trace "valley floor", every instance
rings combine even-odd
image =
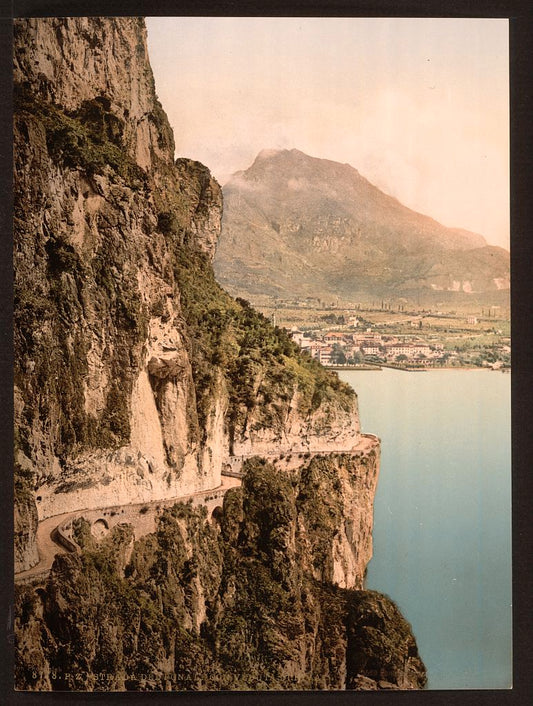
[[[337,305],[325,306],[293,301],[263,304],[254,301],[263,314],[288,331],[295,342],[326,367],[339,367],[343,369],[364,369],[381,365],[403,369],[480,368],[509,370],[511,364],[510,311],[499,306],[485,308],[472,306],[463,310],[447,310],[415,308],[408,310],[404,304],[392,304],[383,302],[381,306],[357,305],[347,306]]]

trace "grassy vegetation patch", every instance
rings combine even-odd
[[[40,99],[23,86],[17,83],[14,92],[14,108],[21,113],[25,112],[35,116],[40,120],[46,130],[46,143],[50,157],[57,163],[65,167],[84,169],[88,175],[102,174],[108,166],[129,183],[139,187],[144,185],[147,175],[126,152],[122,143],[124,128],[124,122],[110,111],[109,101],[103,96],[84,102],[78,110],[68,113],[51,104]]]
[[[272,325],[270,321],[243,299],[233,300],[217,283],[207,256],[180,247],[175,256],[175,276],[180,288],[184,313],[191,330],[193,369],[197,395],[200,425],[205,422],[219,370],[224,375],[230,395],[230,408],[228,412],[230,427],[239,428],[247,412],[255,408],[260,423],[266,427],[280,422],[276,412],[276,404],[287,404],[298,389],[300,412],[304,415],[315,411],[324,401],[331,400],[348,410],[352,408],[354,392],[335,373],[329,372],[292,342],[285,330]]]

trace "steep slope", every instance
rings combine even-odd
[[[32,496],[36,498],[39,519],[71,510],[174,497],[219,485],[222,463],[232,453],[252,453],[274,444],[281,451],[297,447],[305,451],[334,441],[335,449],[351,447],[358,434],[357,404],[353,391],[309,359],[301,357],[288,338],[243,302],[233,301],[214,281],[211,260],[219,233],[222,204],[220,188],[203,165],[188,159],[173,160],[174,140],[156,94],[147,55],[144,23],[141,19],[57,18],[16,21],[15,36],[15,198],[14,221],[15,303],[15,384],[17,485],[17,570],[37,561],[34,538],[35,523]]]
[[[92,537],[87,523],[79,522],[75,535],[84,548],[82,556],[58,556],[47,584],[37,594],[29,587],[18,592],[16,681],[20,689],[107,690],[350,689],[422,689],[427,678],[410,628],[390,599],[374,592],[342,589],[331,584],[334,540],[343,524],[342,495],[335,475],[344,466],[349,472],[350,458],[338,458],[326,469],[317,469],[312,461],[294,474],[278,474],[273,467],[257,460],[248,462],[244,485],[229,492],[217,520],[209,523],[204,509],[177,504],[162,515],[157,532],[133,543],[132,531],[122,524],[98,544]]]
[[[50,18],[15,22],[15,208],[14,231],[15,295],[15,570],[31,568],[38,560],[35,533],[38,521],[69,513],[79,551],[57,556],[51,569],[16,587],[16,683],[18,689],[113,690],[228,688],[421,688],[426,676],[408,625],[388,599],[360,591],[372,549],[372,506],[379,468],[379,439],[360,434],[356,393],[309,357],[245,301],[232,299],[215,281],[212,262],[222,211],[221,189],[204,166],[187,158],[173,159],[173,137],[154,90],[143,21],[135,18]],[[135,501],[158,510],[157,530],[134,542],[134,525],[115,524],[104,537],[82,515],[101,507],[111,514]],[[207,509],[174,503],[175,498],[219,488],[223,467],[232,469],[235,460],[243,471],[242,489],[229,490],[222,507],[208,520]],[[376,645],[382,638],[388,652],[379,654]]]
[[[509,288],[509,255],[502,248],[488,247],[481,236],[463,230],[447,228],[428,217],[412,211],[371,184],[349,165],[310,157],[297,150],[264,150],[248,170],[236,173],[224,187],[224,212],[222,230],[215,259],[215,270],[220,283],[240,293],[303,296],[337,295],[352,298],[362,294],[377,295],[398,291],[406,293],[421,290],[480,292]]]

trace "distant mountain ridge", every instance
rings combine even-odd
[[[364,294],[381,296],[392,293],[412,294],[423,291],[478,293],[509,289],[509,253],[502,248],[489,246],[481,235],[457,228],[448,228],[429,217],[411,210],[373,185],[350,165],[312,157],[294,150],[262,150],[249,169],[235,173],[224,187],[224,211],[221,234],[215,258],[215,271],[222,285],[244,293],[296,296],[330,295],[351,298]]]

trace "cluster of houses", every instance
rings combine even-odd
[[[384,336],[368,331],[364,333],[340,332],[331,331],[322,334],[318,332],[303,332],[294,328],[289,332],[293,341],[324,365],[338,365],[364,362],[365,359],[378,359],[384,362],[394,362],[407,361],[413,364],[429,364],[435,359],[443,356],[443,347],[439,345],[432,346],[415,338],[407,340],[401,340],[392,336]]]

